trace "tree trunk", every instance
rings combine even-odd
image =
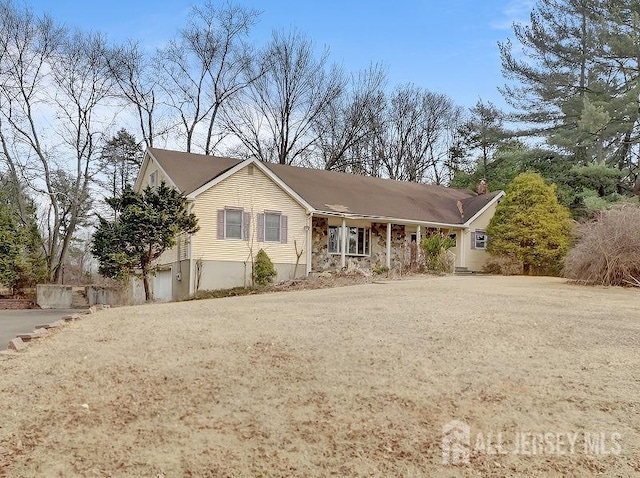
[[[523,265],[523,274],[528,276],[529,274],[530,276],[530,264],[525,262]]]
[[[149,303],[152,299],[152,292],[150,286],[149,280],[148,273],[144,273],[143,278],[143,282],[145,294],[145,301]]]

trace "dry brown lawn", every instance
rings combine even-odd
[[[613,288],[581,287],[550,278],[447,277],[107,310],[78,321],[33,345],[19,357],[0,361],[0,474],[9,477],[115,477],[392,476],[415,477],[450,476],[639,476],[640,468],[640,291]],[[455,418],[471,426],[470,465],[443,466],[441,448],[442,426]],[[536,434],[546,433],[555,440],[574,432],[577,439],[574,449],[556,442],[535,446]],[[584,449],[583,440],[601,433],[603,440],[595,449]],[[530,437],[523,454],[514,452],[515,437]],[[501,454],[492,454],[498,433],[504,442]]]

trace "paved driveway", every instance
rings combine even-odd
[[[18,334],[32,332],[35,326],[55,321],[69,314],[80,312],[78,309],[29,309],[27,310],[0,310],[0,350],[6,349],[9,342],[12,339]]]

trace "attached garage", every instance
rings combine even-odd
[[[153,297],[155,301],[164,302],[168,302],[173,300],[172,282],[172,272],[170,268],[169,270],[161,270],[156,272],[153,281]]]

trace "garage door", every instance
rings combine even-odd
[[[163,271],[158,271],[154,278],[153,286],[154,300],[156,301],[167,302],[172,300],[172,274],[171,270],[167,270]]]

